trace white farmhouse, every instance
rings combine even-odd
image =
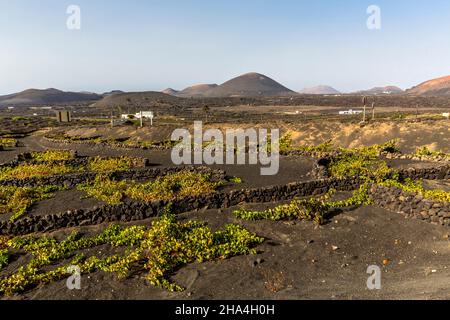
[[[136,113],[135,117],[138,119],[140,119],[141,117],[145,119],[150,119],[154,118],[154,113],[151,111],[144,111]]]
[[[363,112],[362,110],[358,110],[348,109],[350,110],[340,111],[339,110],[339,115],[355,115],[362,114]]]

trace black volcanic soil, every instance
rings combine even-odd
[[[41,151],[49,149],[72,149],[77,151],[80,156],[127,156],[148,158],[153,163],[160,166],[165,167],[173,166],[171,155],[169,150],[153,150],[131,149],[120,149],[103,146],[99,146],[93,147],[88,145],[78,144],[69,145],[50,142],[42,138],[42,136],[30,136],[20,141],[25,147],[10,153],[0,154],[0,163],[12,160],[17,153],[28,151]],[[228,175],[243,178],[243,183],[239,185],[242,188],[267,186],[285,184],[291,182],[312,179],[308,175],[313,168],[315,162],[313,159],[302,157],[281,157],[279,173],[275,176],[260,176],[260,165],[216,165],[210,167],[225,170]]]
[[[25,214],[20,217],[23,218],[32,215],[46,215],[62,213],[75,209],[81,209],[86,210],[90,209],[104,205],[102,201],[97,200],[94,198],[88,198],[84,192],[75,189],[69,190],[59,191],[55,193],[54,197],[47,199],[41,201],[34,204],[29,208]],[[9,219],[12,214],[5,214],[0,216],[0,221],[4,221]]]
[[[214,230],[228,223],[239,223],[267,240],[258,247],[259,255],[237,257],[227,260],[188,265],[177,271],[171,278],[188,289],[182,293],[169,293],[151,286],[144,280],[145,274],[134,274],[129,279],[117,280],[114,275],[98,272],[82,278],[82,291],[68,291],[64,281],[56,282],[7,299],[446,299],[450,299],[449,240],[450,229],[415,220],[405,219],[400,215],[377,207],[366,207],[339,213],[328,223],[319,227],[309,222],[273,222],[269,221],[251,222],[239,220],[233,217],[232,210],[203,210],[184,213],[177,218],[184,220],[195,219],[206,221]],[[263,177],[259,175],[259,166],[221,166],[228,174],[243,178],[244,182],[239,188],[284,184],[289,182],[309,179],[308,175],[314,164],[314,160],[300,157],[282,157],[280,174],[274,177]],[[58,192],[58,198],[43,201],[32,208],[31,214],[42,214],[82,207],[87,208],[100,204],[95,199],[80,199],[82,194],[77,191]],[[82,155],[118,156],[123,155],[147,157],[153,162],[165,166],[171,166],[169,151],[119,150],[106,147],[93,148],[85,145],[72,145]],[[20,152],[53,148],[67,150],[68,146],[46,142],[39,136],[32,136],[21,140],[25,147],[12,152],[0,153],[0,163]],[[365,272],[370,264],[382,267],[382,290],[371,291],[365,286],[369,275]],[[397,167],[432,165],[396,159],[390,163]],[[79,227],[75,230],[88,233],[98,232],[108,225]],[[65,229],[50,234],[59,237],[66,236],[76,229]],[[276,204],[247,205],[248,208],[265,209]],[[17,268],[17,262],[13,262],[1,272],[7,273]],[[132,224],[149,224],[152,219]],[[104,247],[92,249],[104,252]]]
[[[367,207],[339,214],[328,224],[317,228],[311,222],[247,222],[235,219],[228,210],[222,211],[212,210],[184,213],[178,219],[195,219],[207,221],[213,229],[220,227],[227,223],[238,223],[268,240],[258,248],[260,253],[255,256],[242,256],[223,261],[217,261],[200,264],[195,263],[181,268],[171,278],[188,289],[182,293],[170,293],[151,286],[143,278],[146,274],[136,274],[129,279],[117,280],[114,275],[99,272],[82,278],[82,289],[78,291],[68,291],[63,280],[28,292],[12,299],[224,299],[450,299],[450,271],[448,267],[449,241],[444,237],[449,234],[449,229],[414,220],[406,220],[400,215],[377,208]],[[371,291],[365,286],[369,275],[365,272],[370,264],[382,267],[382,290]],[[105,226],[77,228],[83,232],[97,231]],[[52,235],[62,236],[61,230]],[[265,203],[255,206],[266,207]],[[390,261],[383,266],[383,260]],[[333,246],[340,248],[333,251]],[[139,222],[147,224],[151,221]]]

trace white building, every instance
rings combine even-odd
[[[362,114],[363,112],[362,110],[358,110],[348,109],[350,110],[343,111],[339,111],[339,115],[355,115]]]
[[[130,119],[141,119],[141,113],[143,119],[153,119],[154,117],[154,113],[151,111],[143,111],[141,112],[143,113],[139,112],[135,114],[123,114],[121,115],[121,119],[127,120]]]
[[[127,120],[132,119],[136,118],[135,117],[135,115],[133,114],[122,114],[121,117],[121,119]]]
[[[442,116],[448,119],[450,118],[450,113],[443,113]]]
[[[140,119],[141,117],[145,119],[150,119],[154,118],[154,113],[151,111],[141,111],[143,112],[136,113],[135,117],[138,119]]]

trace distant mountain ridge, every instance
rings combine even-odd
[[[100,108],[117,106],[124,107],[131,106],[131,105],[143,107],[150,107],[159,104],[163,105],[177,103],[181,98],[173,96],[161,92],[149,91],[144,92],[128,92],[111,95],[109,95],[98,101],[93,104],[94,107],[100,107]]]
[[[34,105],[48,105],[80,102],[99,101],[103,96],[94,93],[76,92],[66,92],[53,88],[41,90],[39,89],[29,89],[21,92],[3,96],[0,96],[0,106],[11,106]]]
[[[88,102],[96,103],[93,106],[112,105],[128,105],[132,103],[140,103],[146,105],[150,102],[165,104],[176,103],[182,101],[177,99],[194,97],[203,98],[215,97],[219,98],[242,97],[254,98],[261,97],[291,97],[299,94],[337,95],[342,93],[332,87],[324,85],[303,89],[298,94],[274,80],[260,73],[252,72],[234,78],[220,85],[214,84],[204,84],[194,85],[179,91],[168,87],[162,92],[149,91],[145,92],[126,92],[115,90],[101,94],[89,92],[67,92],[52,88],[46,89],[30,89],[17,93],[0,96],[0,107],[10,106],[49,105]],[[398,87],[394,86],[376,87],[369,90],[355,92],[350,94],[365,95],[405,95],[432,96],[450,96],[450,75],[426,81],[410,89],[405,91]]]
[[[164,90],[163,89],[162,93],[170,95],[175,95],[179,93],[180,92],[176,90],[171,88],[168,88]]]
[[[106,92],[101,95],[103,96],[107,96],[111,95],[124,93],[124,91],[118,90],[111,90],[113,91]]]
[[[342,93],[330,86],[322,85],[317,86],[308,88],[305,88],[299,91],[300,94],[316,94],[321,95],[336,94],[340,94]]]
[[[234,78],[220,85],[214,84],[200,84],[191,86],[179,91],[169,88],[162,91],[163,93],[183,98],[202,97],[262,97],[285,96],[296,95],[297,93],[289,89],[272,79],[260,73],[251,72]]]
[[[197,84],[184,89],[184,90],[180,91],[176,93],[176,96],[181,97],[200,97],[205,96],[206,93],[211,90],[218,87],[218,85],[216,84]]]
[[[205,96],[210,97],[269,97],[278,96],[295,95],[296,93],[270,78],[262,74],[252,72],[239,76],[228,81],[217,87],[210,90],[205,93]]]
[[[355,93],[359,94],[375,95],[388,94],[400,94],[404,93],[404,90],[396,86],[386,86],[384,87],[375,87],[371,89],[367,90],[359,91]]]

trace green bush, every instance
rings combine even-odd
[[[181,171],[176,173],[158,177],[156,180],[146,183],[137,183],[133,181],[116,181],[104,175],[98,175],[96,179],[92,182],[79,185],[78,189],[87,193],[89,197],[94,197],[109,204],[114,205],[119,204],[126,197],[139,201],[150,202],[157,200],[173,200],[183,198],[190,196],[197,196],[214,192],[221,183],[212,181],[210,175],[201,174],[188,171]]]
[[[40,152],[32,152],[31,155],[32,159],[37,161],[48,162],[58,161],[71,160],[75,158],[74,153],[70,151],[66,150],[46,150],[48,151]]]
[[[8,167],[0,168],[0,180],[15,179],[24,179],[36,177],[38,178],[41,177],[57,175],[68,174],[80,172],[81,168],[76,168],[68,165],[62,164],[57,164],[47,163],[37,164],[23,163],[19,165],[14,167]]]
[[[4,249],[2,250],[0,250],[0,270],[4,267],[8,265],[9,259],[9,255],[8,250]]]
[[[60,189],[54,186],[36,187],[27,187],[5,186],[0,186],[0,214],[12,214],[10,220],[14,221],[23,215],[30,206],[36,202],[53,197],[55,192]]]
[[[397,180],[390,179],[379,183],[381,186],[388,187],[396,187],[406,192],[414,193],[422,195],[424,198],[436,201],[443,202],[450,202],[450,192],[438,189],[428,190],[424,188],[422,183],[418,181],[414,181],[410,179],[406,179],[403,183]]]
[[[235,210],[233,213],[237,218],[248,220],[269,220],[278,221],[286,219],[297,219],[311,221],[321,225],[325,220],[328,213],[334,209],[355,206],[368,205],[373,203],[368,193],[368,184],[363,184],[360,189],[354,192],[351,198],[341,201],[329,201],[336,192],[333,188],[323,196],[299,200],[298,199],[294,200],[288,204],[275,207],[275,208],[262,211]]]
[[[5,149],[17,147],[18,141],[16,139],[12,138],[0,138],[0,150],[3,149]]]
[[[432,151],[425,146],[424,147],[418,148],[416,150],[415,155],[417,156],[436,157],[450,158],[450,154],[445,153],[442,151]]]
[[[9,261],[8,242],[8,237],[4,236],[0,236],[0,270],[4,267],[8,265]]]

